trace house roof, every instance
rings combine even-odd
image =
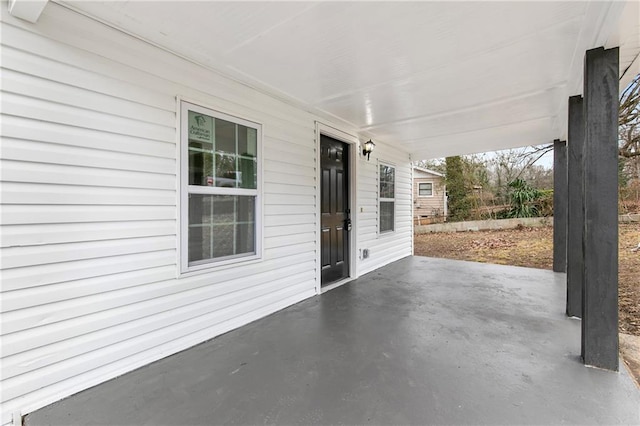
[[[445,175],[422,167],[414,166],[414,170],[417,170],[426,173],[434,175],[440,177],[444,178],[445,176]]]
[[[109,1],[61,0],[57,2],[123,30],[287,102],[353,129],[363,140],[367,138],[391,144],[410,153],[415,160],[546,143],[566,136],[567,98],[582,92],[583,53],[590,48],[620,46],[621,86],[640,70],[640,33],[639,29],[640,3],[619,1],[444,2],[265,2]]]

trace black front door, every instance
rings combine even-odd
[[[351,228],[349,200],[348,145],[326,136],[322,135],[320,151],[321,159],[321,255],[322,279],[321,284],[326,285],[349,276],[349,232]]]

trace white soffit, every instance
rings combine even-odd
[[[614,2],[305,2],[69,1],[64,4],[182,55],[250,85],[327,116],[346,121],[361,131],[362,136],[393,144],[409,152],[417,159],[485,151],[550,142],[565,135],[567,97],[580,93],[584,51],[620,39],[622,72],[627,69],[639,52],[637,5]]]

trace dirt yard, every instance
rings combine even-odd
[[[543,227],[541,228],[525,228],[508,230],[426,234],[416,235],[414,249],[415,255],[510,265],[547,269],[552,269],[552,249],[553,227]],[[640,224],[634,224],[620,224],[619,253],[619,288],[620,332],[633,335],[640,336],[640,251],[636,252],[630,251],[640,243]]]
[[[422,234],[415,236],[414,255],[520,266],[545,269],[552,269],[552,250],[553,228],[549,226],[540,228],[522,228],[509,230]],[[640,224],[620,224],[619,251],[619,325],[621,354],[640,388],[640,251],[633,252],[640,242]]]

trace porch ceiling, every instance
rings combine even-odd
[[[324,116],[349,123],[361,132],[360,136],[395,144],[417,159],[486,151],[549,142],[566,134],[566,105],[568,96],[580,93],[584,50],[603,45],[621,45],[621,75],[634,63],[627,75],[637,72],[640,43],[638,3],[602,2],[340,2],[273,2],[97,1],[69,0],[60,3],[166,48],[242,82]]]

